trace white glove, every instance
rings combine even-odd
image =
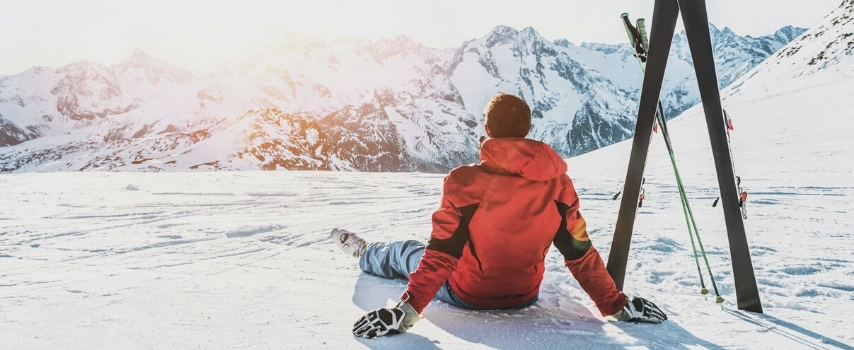
[[[619,321],[651,323],[660,323],[664,320],[667,320],[667,317],[661,309],[653,303],[643,298],[638,297],[634,297],[631,301],[627,302],[627,305],[617,313],[611,316]]]
[[[372,311],[363,316],[354,324],[353,333],[356,336],[362,336],[366,338],[373,338],[390,334],[396,334],[404,332],[413,326],[420,318],[420,317],[413,307],[406,303],[401,302],[395,308],[380,308]]]

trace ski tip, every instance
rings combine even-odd
[[[715,302],[718,304],[720,304],[724,302],[724,299],[720,296],[718,295],[716,298]]]
[[[626,12],[625,12],[623,13],[622,13],[620,17],[623,18],[627,17],[630,15]]]
[[[702,288],[700,292],[701,295],[705,295],[709,294],[709,293],[708,289],[704,288]]]

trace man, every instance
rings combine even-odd
[[[531,111],[521,98],[507,94],[497,94],[485,106],[485,129],[488,139],[481,142],[480,163],[456,168],[445,179],[441,204],[432,216],[432,233],[427,245],[413,240],[388,243],[378,242],[368,244],[352,232],[335,228],[330,236],[342,249],[360,259],[359,264],[364,272],[387,278],[409,278],[409,283],[396,307],[373,310],[359,319],[354,326],[353,334],[369,338],[406,331],[420,319],[420,314],[433,298],[465,309],[512,309],[526,307],[536,302],[544,271],[544,260],[552,243],[562,253],[567,267],[604,316],[623,321],[658,323],[668,318],[656,305],[642,298],[630,299],[617,289],[596,249],[591,244],[584,220],[579,211],[579,200],[567,172],[566,162],[547,144],[526,138],[531,126]]]

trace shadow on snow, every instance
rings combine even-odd
[[[721,347],[695,336],[673,322],[665,322],[659,325],[608,322],[594,315],[583,305],[574,301],[558,301],[556,296],[548,293],[541,293],[541,299],[535,304],[527,308],[514,310],[465,310],[434,300],[425,311],[427,321],[464,342],[478,344],[497,349],[515,349],[538,348],[555,349],[570,348],[624,348],[628,346],[643,346],[647,348],[658,348],[685,349],[699,346],[710,349],[721,349]],[[366,312],[376,308],[395,304],[406,287],[406,280],[389,280],[363,273],[358,278],[352,299],[355,304]],[[356,338],[360,343],[374,349],[432,349],[463,346],[464,344],[448,344],[419,335],[417,324],[412,332],[376,339]],[[606,331],[605,326],[609,323],[618,328],[627,336],[615,335],[613,329]]]

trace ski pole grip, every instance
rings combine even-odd
[[[648,47],[649,45],[648,40],[648,36],[647,31],[645,25],[645,19],[641,18],[637,19],[637,27],[639,34],[640,38],[640,42],[645,52],[648,52]]]
[[[637,29],[633,26],[629,17],[628,13],[622,13],[621,17],[625,25],[630,42],[633,47],[637,47],[640,38]]]

